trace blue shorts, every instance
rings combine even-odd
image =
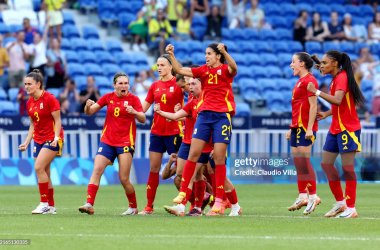
[[[210,157],[210,153],[207,153],[208,161],[209,161],[212,168],[215,169],[215,165],[216,167],[214,160]],[[227,156],[225,159],[225,164],[227,164]]]
[[[361,129],[358,130],[353,132],[350,132],[346,130],[338,134],[334,135],[330,133],[330,130],[327,135],[325,144],[323,148],[324,151],[335,153],[343,153],[350,152],[354,151],[359,152],[361,151],[361,147],[360,140]]]
[[[229,113],[221,113],[210,111],[201,111],[198,115],[194,128],[193,134],[192,138],[200,139],[209,142],[212,135],[212,143],[223,143],[230,144],[232,126],[231,125],[231,118]]]
[[[111,161],[113,163],[118,155],[120,154],[127,153],[131,153],[131,154],[133,158],[134,152],[134,146],[117,147],[108,145],[108,144],[101,142],[100,142],[97,154],[95,155],[101,155],[105,157]]]
[[[177,139],[178,135],[164,136],[154,135],[156,134],[151,133],[150,136],[149,151],[160,153],[162,153],[166,152],[170,155],[173,153],[177,153],[176,150]]]
[[[300,128],[292,128],[291,131],[291,138],[290,143],[291,147],[306,146],[313,145],[314,141],[316,137],[316,131],[313,131],[313,138],[312,138],[308,140],[305,139],[306,131],[303,127],[298,127]]]
[[[182,159],[187,161],[189,153],[191,144],[187,144],[182,142],[181,146],[179,150],[178,155],[177,157]],[[202,153],[200,157],[197,162],[200,163],[207,164],[209,160],[208,158],[210,153]]]
[[[39,143],[34,142],[33,157],[36,158],[39,154],[42,148],[48,148],[48,149],[53,151],[57,151],[57,156],[61,156],[62,152],[62,149],[63,143],[61,139],[59,139],[56,147],[55,148],[50,146],[50,144],[54,141],[46,141],[46,142],[42,144],[37,144]]]

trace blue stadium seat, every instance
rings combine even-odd
[[[135,14],[139,13],[137,12],[140,11],[143,6],[143,2],[139,0],[135,0],[133,1],[134,0],[130,1],[131,8],[131,12],[134,14]]]
[[[110,93],[114,91],[114,89],[110,88],[101,88],[103,89],[99,89],[99,92],[100,96],[104,96],[106,94]],[[99,114],[103,114],[101,113],[104,112],[105,112],[104,115],[106,114],[106,109],[107,107],[106,106],[100,110],[103,111]],[[104,111],[103,110],[104,108]]]
[[[268,41],[273,40],[277,40],[277,35],[275,30],[265,29],[261,29],[260,32],[261,40]]]
[[[9,28],[6,24],[2,23],[0,23],[0,32],[1,34],[5,34],[10,32],[9,29]]]
[[[107,89],[112,88],[112,84],[114,84],[109,80],[110,79],[104,76],[97,76],[93,78],[95,78],[95,84],[99,89],[103,89],[105,88]]]
[[[290,16],[296,15],[297,17],[298,13],[297,8],[296,9],[295,5],[287,3],[284,3],[280,5],[281,12],[281,16],[292,15]]]
[[[244,31],[245,30],[239,29],[231,29],[230,32],[230,36],[233,42],[234,41],[238,41],[246,39],[246,35]]]
[[[67,63],[79,63],[79,57],[77,52],[71,51],[65,51],[65,55]]]
[[[130,14],[132,13],[128,13],[122,12],[124,13],[120,13],[118,18],[119,22],[119,29],[122,35],[125,36],[131,33],[128,27],[130,23],[135,21],[136,19],[136,15]]]
[[[303,51],[303,47],[301,43],[298,41],[288,41],[287,43],[286,41],[288,48],[288,52],[291,53],[296,53],[302,51]]]
[[[117,72],[121,72],[123,70],[120,67],[114,64],[106,64],[102,66],[104,76],[108,78],[110,78],[114,77],[114,76]]]
[[[321,15],[327,14],[325,15],[330,15],[331,9],[327,4],[318,3],[314,5],[314,11],[319,13]]]
[[[271,79],[258,79],[257,82],[259,86],[261,95],[265,100],[267,97],[267,93],[275,90],[276,88],[276,83]]]
[[[0,115],[17,115],[15,114],[19,113],[16,109],[16,107],[14,103],[10,101],[0,101]]]
[[[292,112],[292,107],[290,99],[291,100],[293,96],[292,90],[286,90],[288,91],[283,90],[285,91],[281,91],[282,96],[283,94],[284,100],[284,111],[286,112],[290,112],[288,113]]]
[[[87,75],[85,73],[84,67],[80,64],[76,63],[69,63],[68,66],[68,73],[71,78],[75,78],[77,76],[83,76]]]
[[[368,80],[364,79],[365,80],[361,80],[361,91],[364,92],[368,91],[372,91],[373,85],[374,84],[372,80]]]
[[[206,18],[202,16],[194,15],[191,26],[192,28],[201,27],[205,27],[207,26],[207,22]]]
[[[340,44],[340,48],[341,52],[350,53],[355,53],[355,51],[354,44],[350,42],[343,42],[341,43]]]
[[[251,102],[260,99],[262,99],[259,93],[259,88],[258,84],[254,80],[246,78],[242,78],[239,82],[240,90],[241,88],[242,98],[246,101]]]
[[[75,23],[74,16],[70,13],[66,12],[62,12],[65,25],[66,24],[70,24],[75,25]]]
[[[238,67],[241,66],[250,66],[248,62],[246,60],[245,56],[242,55],[244,54],[234,53],[229,53],[231,56],[235,61]]]
[[[5,37],[2,44],[4,48],[7,43],[16,41],[18,39],[15,37]]]
[[[59,99],[60,88],[49,88],[47,89],[46,90],[46,91],[52,94],[58,99]]]
[[[259,34],[257,30],[256,29],[246,28],[242,30],[245,32],[243,33],[247,36],[245,36],[245,40],[250,41],[255,40],[259,40]]]
[[[119,53],[115,53],[114,56],[115,60],[118,65],[127,64],[131,64],[132,62],[132,60],[130,54],[125,53],[121,52]]]
[[[356,54],[359,54],[361,49],[361,48],[365,47],[370,48],[369,44],[365,42],[356,42],[355,45],[355,50]]]
[[[127,75],[132,76],[136,74],[134,73],[138,73],[142,70],[140,68],[132,64],[124,64],[122,67],[122,71],[126,73]]]
[[[8,91],[8,96],[10,101],[15,102],[17,98],[18,92],[19,94],[19,89],[17,88],[10,88]]]
[[[106,43],[106,47],[109,52],[113,54],[117,52],[123,52],[122,45],[120,41],[121,40],[107,40]]]
[[[80,90],[85,90],[87,87],[87,76],[76,76],[74,79],[76,83],[76,87]]]
[[[265,67],[267,74],[266,73],[268,79],[269,78],[279,78],[283,77],[283,74],[281,70],[278,66],[267,66],[269,67]]]
[[[87,39],[88,49],[89,50],[93,52],[100,51],[104,51],[104,47],[102,41],[97,39],[89,39],[88,41]]]
[[[227,47],[229,53],[235,52],[239,52],[239,49],[236,43],[232,41],[223,41],[223,40],[220,42],[224,43]]]
[[[307,53],[312,54],[319,53],[323,53],[321,45],[319,42],[311,41],[309,41],[305,43],[305,48]]]
[[[234,115],[239,116],[249,116],[251,115],[250,106],[246,103],[236,103],[236,114]]]
[[[310,15],[313,11],[313,7],[309,4],[307,3],[309,2],[305,2],[303,3],[297,3],[295,6],[297,10],[298,13],[303,10],[305,10],[309,12]]]
[[[266,67],[258,66],[251,66],[250,68],[253,75],[255,79],[264,78],[268,77],[267,76],[267,72]]]
[[[325,53],[330,50],[336,50],[340,51],[340,47],[339,44],[338,44],[334,42],[326,41],[328,42],[324,42],[323,45],[323,50]]]
[[[109,52],[105,51],[97,51],[99,52],[95,52],[95,56],[97,60],[97,63],[103,66],[105,64],[113,64],[115,63],[115,59],[114,58]]]
[[[255,53],[256,51],[255,46],[252,46],[252,42],[244,41],[239,41],[238,44],[240,52],[245,54],[246,53]]]
[[[275,79],[276,87],[277,90],[281,92],[292,91],[293,87],[291,84],[292,84],[289,80],[282,78],[277,78],[279,79]]]
[[[66,38],[62,38],[61,41],[61,49],[64,50],[71,50],[71,46],[70,41]]]
[[[130,2],[126,1],[116,1],[114,7],[115,11],[115,15],[118,16],[120,16],[118,15],[124,12],[125,13],[130,13],[131,11],[131,6]]]
[[[280,17],[271,18],[268,20],[272,27],[274,27],[276,30],[280,28],[285,28],[285,29],[289,27],[289,25],[286,18],[284,17],[282,17],[278,16]],[[264,30],[263,28],[262,30]],[[262,39],[263,41],[263,38]]]
[[[374,59],[375,62],[379,62],[380,61],[380,57],[377,55],[372,55]]]
[[[203,40],[204,34],[205,36],[206,28],[204,27],[192,27],[191,30],[193,31],[195,38],[199,40]]]
[[[179,42],[175,41],[171,43],[174,46],[175,50],[176,56],[181,57],[187,56],[189,53],[187,42]]]
[[[12,33],[16,33],[24,28],[22,27],[24,26],[17,24],[11,24],[9,27],[9,31]]]
[[[358,59],[360,57],[356,54],[347,53],[351,60],[352,61],[354,61]]]
[[[193,41],[188,41],[187,43],[188,47],[189,48],[187,49],[193,53],[198,53],[196,52],[204,53],[204,50],[202,48],[202,43],[200,41],[192,40]]]
[[[285,76],[285,77],[289,79],[293,77],[293,70],[288,66],[284,67],[283,68],[283,72]]]
[[[99,18],[102,21],[111,20],[115,20],[114,9],[114,3],[111,1],[98,1],[98,7],[97,7]]]
[[[80,0],[78,1],[80,8],[91,7],[96,8],[97,6],[97,0]],[[41,3],[40,3],[41,1],[39,0],[33,0],[39,2],[39,6]]]
[[[225,40],[229,40],[231,41],[232,39],[230,35],[230,32],[231,30],[227,28],[222,28],[222,39]]]
[[[273,54],[269,53],[263,53],[261,54],[260,55],[261,61],[261,65],[264,66],[276,66],[278,65],[278,61],[277,57]]]
[[[0,101],[4,101],[8,100],[8,96],[4,89],[0,88]]]
[[[337,11],[339,16],[343,16],[346,12],[345,6],[340,4],[334,3],[330,3],[332,4],[329,4],[331,9],[335,11]]]
[[[270,16],[281,15],[281,11],[278,5],[276,4],[270,3],[266,3],[268,4],[264,4],[263,7],[265,14],[265,15]]]
[[[275,41],[277,42],[272,42],[270,43],[273,53],[277,54],[280,53],[284,53],[288,52],[288,48],[285,42],[279,41]]]
[[[91,75],[94,76],[102,76],[103,74],[102,70],[98,64],[90,63],[86,63],[88,64],[84,64],[85,71],[87,76]]]
[[[245,78],[253,78],[253,76],[252,71],[250,67],[240,66],[238,70],[236,77],[235,75],[235,80],[238,81],[240,80],[238,79]]]
[[[195,64],[201,65],[205,64],[206,60],[205,59],[205,54],[203,53],[194,53],[190,56],[192,56],[192,63]]]
[[[350,4],[346,5],[345,6],[345,10],[348,14],[349,13],[354,16],[359,16],[363,14],[361,13],[360,12],[360,8],[358,6]]]
[[[258,54],[248,53],[244,53],[246,62],[247,67],[248,66],[260,66],[261,64],[261,59]]]
[[[105,106],[99,110],[97,114],[101,116],[104,116],[104,118],[107,114],[107,106]],[[99,90],[100,96],[102,96],[108,93],[112,92],[111,89],[101,89]]]
[[[81,64],[89,63],[93,63],[97,64],[98,63],[98,59],[96,55],[92,52],[88,51],[81,51],[77,54],[79,55],[79,60]]]
[[[291,30],[287,29],[278,29],[276,30],[277,34],[277,40],[284,40],[289,41],[293,40],[293,32]]]
[[[278,57],[278,59],[280,67],[287,67],[287,66],[289,67],[292,62],[293,54],[289,53],[281,53],[277,55]]]
[[[251,44],[251,46],[255,47],[257,53],[262,53],[271,52],[271,49],[268,43],[263,41],[253,41]]]
[[[79,38],[80,36],[79,31],[77,27],[73,25],[66,25],[62,27],[62,31],[66,39],[67,38],[69,39],[74,38]]]
[[[144,53],[140,52],[138,53],[134,53],[131,55],[132,63],[133,63],[138,66],[141,67],[145,67],[149,68],[149,66],[147,60],[147,55]]]
[[[82,29],[83,36],[85,39],[89,39],[93,38],[95,39],[99,39],[99,36],[97,27],[93,26],[83,26]]]
[[[71,46],[72,50],[77,51],[75,52],[83,51],[87,51],[88,48],[87,47],[88,42],[85,40],[81,38],[73,38],[69,41],[71,42]]]
[[[274,91],[267,93],[267,101],[266,101],[268,109],[273,112],[279,112],[284,111],[284,99],[283,95],[280,92]]]

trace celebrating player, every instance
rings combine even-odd
[[[153,214],[154,212],[153,205],[155,198],[157,188],[159,184],[159,171],[160,171],[163,154],[165,151],[170,155],[176,153],[175,148],[178,138],[182,132],[182,122],[169,122],[161,116],[154,114],[153,124],[151,130],[149,151],[150,165],[150,172],[147,185],[147,205],[143,211],[139,213],[144,215]],[[180,87],[177,86],[176,79],[171,60],[168,55],[162,55],[157,59],[158,72],[161,79],[153,83],[150,88],[147,96],[143,104],[143,111],[146,112],[154,102],[160,104],[163,111],[169,112],[173,113],[175,105],[183,105],[184,98],[184,94]]]
[[[33,155],[35,162],[35,169],[38,181],[40,196],[40,204],[36,209],[32,211],[32,214],[56,214],[56,210],[54,206],[53,187],[50,177],[50,165],[56,156],[61,156],[63,141],[64,140],[63,129],[61,126],[60,105],[54,95],[44,90],[44,80],[42,75],[38,69],[35,69],[25,77],[25,87],[27,94],[31,96],[27,102],[27,113],[30,117],[30,128],[25,142],[19,146],[19,151],[25,151],[33,138],[34,142],[34,148]]]
[[[117,72],[113,79],[114,92],[106,94],[99,99],[97,103],[92,100],[87,100],[84,111],[86,115],[93,115],[106,105],[107,109],[106,121],[105,122],[98,151],[95,158],[93,172],[88,186],[87,197],[87,203],[79,208],[79,212],[93,214],[94,210],[93,206],[98,189],[101,177],[108,165],[112,165],[117,156],[119,164],[119,175],[120,181],[123,186],[129,202],[129,209],[121,215],[133,215],[138,213],[135,191],[133,186],[129,179],[133,156],[135,147],[136,135],[136,125],[135,118],[141,123],[145,122],[146,118],[139,98],[128,91],[129,87],[129,78],[124,72]]]
[[[356,111],[355,107],[360,104],[364,104],[366,101],[355,80],[350,57],[346,54],[335,50],[331,50],[326,52],[321,61],[317,60],[318,65],[323,74],[331,74],[333,77],[330,87],[330,94],[324,93],[316,89],[313,83],[308,84],[307,90],[331,103],[331,110],[324,112],[318,112],[317,119],[320,120],[332,115],[332,121],[323,150],[322,166],[328,178],[330,188],[337,202],[332,209],[324,217],[350,218],[357,217],[357,213],[355,206],[357,180],[354,170],[354,160],[356,153],[361,151],[360,137],[361,127]],[[339,174],[334,165],[335,159],[341,153],[342,165],[346,183],[345,196],[343,196]]]
[[[293,96],[291,101],[292,105],[292,123],[289,131],[286,135],[286,138],[291,141],[291,146],[294,162],[297,172],[297,179],[299,195],[294,204],[287,209],[290,211],[298,210],[303,206],[307,206],[303,213],[306,215],[314,211],[316,206],[322,202],[316,194],[316,176],[313,168],[310,162],[311,149],[315,139],[316,133],[318,129],[318,124],[316,120],[317,106],[317,98],[314,94],[307,91],[308,83],[313,83],[316,89],[318,89],[318,84],[316,79],[310,72],[313,66],[313,61],[316,55],[311,56],[304,52],[300,52],[293,55],[292,63],[289,65],[293,70],[293,74],[300,77],[293,89]],[[309,189],[309,199],[307,196],[307,192]]]

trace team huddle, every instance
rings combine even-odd
[[[101,177],[108,165],[112,165],[117,157],[119,165],[119,177],[129,203],[129,208],[122,215],[154,215],[154,205],[163,155],[166,151],[170,156],[169,162],[162,172],[161,179],[167,179],[175,175],[174,183],[179,192],[178,196],[173,199],[174,206],[163,206],[168,213],[178,216],[201,216],[209,204],[211,208],[205,216],[222,216],[227,208],[231,208],[230,216],[239,216],[242,212],[234,186],[226,174],[227,147],[230,142],[232,132],[231,117],[235,115],[235,103],[231,85],[238,69],[226,46],[220,43],[212,43],[206,49],[205,58],[207,64],[182,67],[174,55],[174,48],[171,44],[166,47],[167,54],[160,56],[156,62],[160,79],[152,84],[143,103],[129,91],[130,84],[128,76],[122,72],[116,73],[112,81],[115,91],[104,95],[96,103],[88,99],[84,109],[85,115],[92,115],[107,105],[107,114],[87,191],[87,202],[78,208],[81,213],[94,214],[94,204]],[[358,217],[355,207],[356,189],[356,178],[353,164],[356,152],[361,152],[360,137],[360,123],[356,114],[355,105],[366,102],[354,78],[350,59],[347,54],[332,50],[327,52],[320,61],[317,56],[301,52],[294,54],[291,65],[294,75],[301,77],[294,87],[292,98],[292,123],[286,137],[290,142],[297,174],[299,196],[288,210],[293,211],[305,206],[304,215],[310,214],[321,201],[316,192],[316,175],[310,163],[310,154],[318,128],[318,121],[332,115],[332,123],[324,147],[322,166],[327,176],[331,190],[338,203],[324,216],[329,217],[347,218]],[[44,90],[42,76],[37,69],[25,76],[25,88],[30,98],[26,104],[31,123],[28,136],[18,150],[25,151],[33,138],[34,148],[33,153],[40,194],[40,204],[31,214],[56,214],[54,203],[54,191],[50,176],[50,165],[56,156],[60,156],[64,139],[60,116],[60,108],[57,98]],[[136,120],[143,124],[146,119],[145,114],[154,103],[154,116],[151,130],[149,148],[150,170],[147,185],[147,204],[141,212],[138,211],[135,190],[130,180],[130,175],[136,140]],[[319,92],[317,81],[310,72],[313,65],[323,73],[333,75],[329,94]],[[344,196],[339,175],[334,166],[335,158],[341,154],[346,187]],[[317,112],[317,96],[332,104],[331,110],[324,112]],[[185,207],[188,202],[192,203],[189,211],[185,214]],[[184,105],[184,94],[188,92],[188,103]]]

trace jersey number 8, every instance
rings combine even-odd
[[[114,116],[118,117],[120,115],[119,111],[120,113],[120,108],[118,107],[116,107],[114,111]]]

